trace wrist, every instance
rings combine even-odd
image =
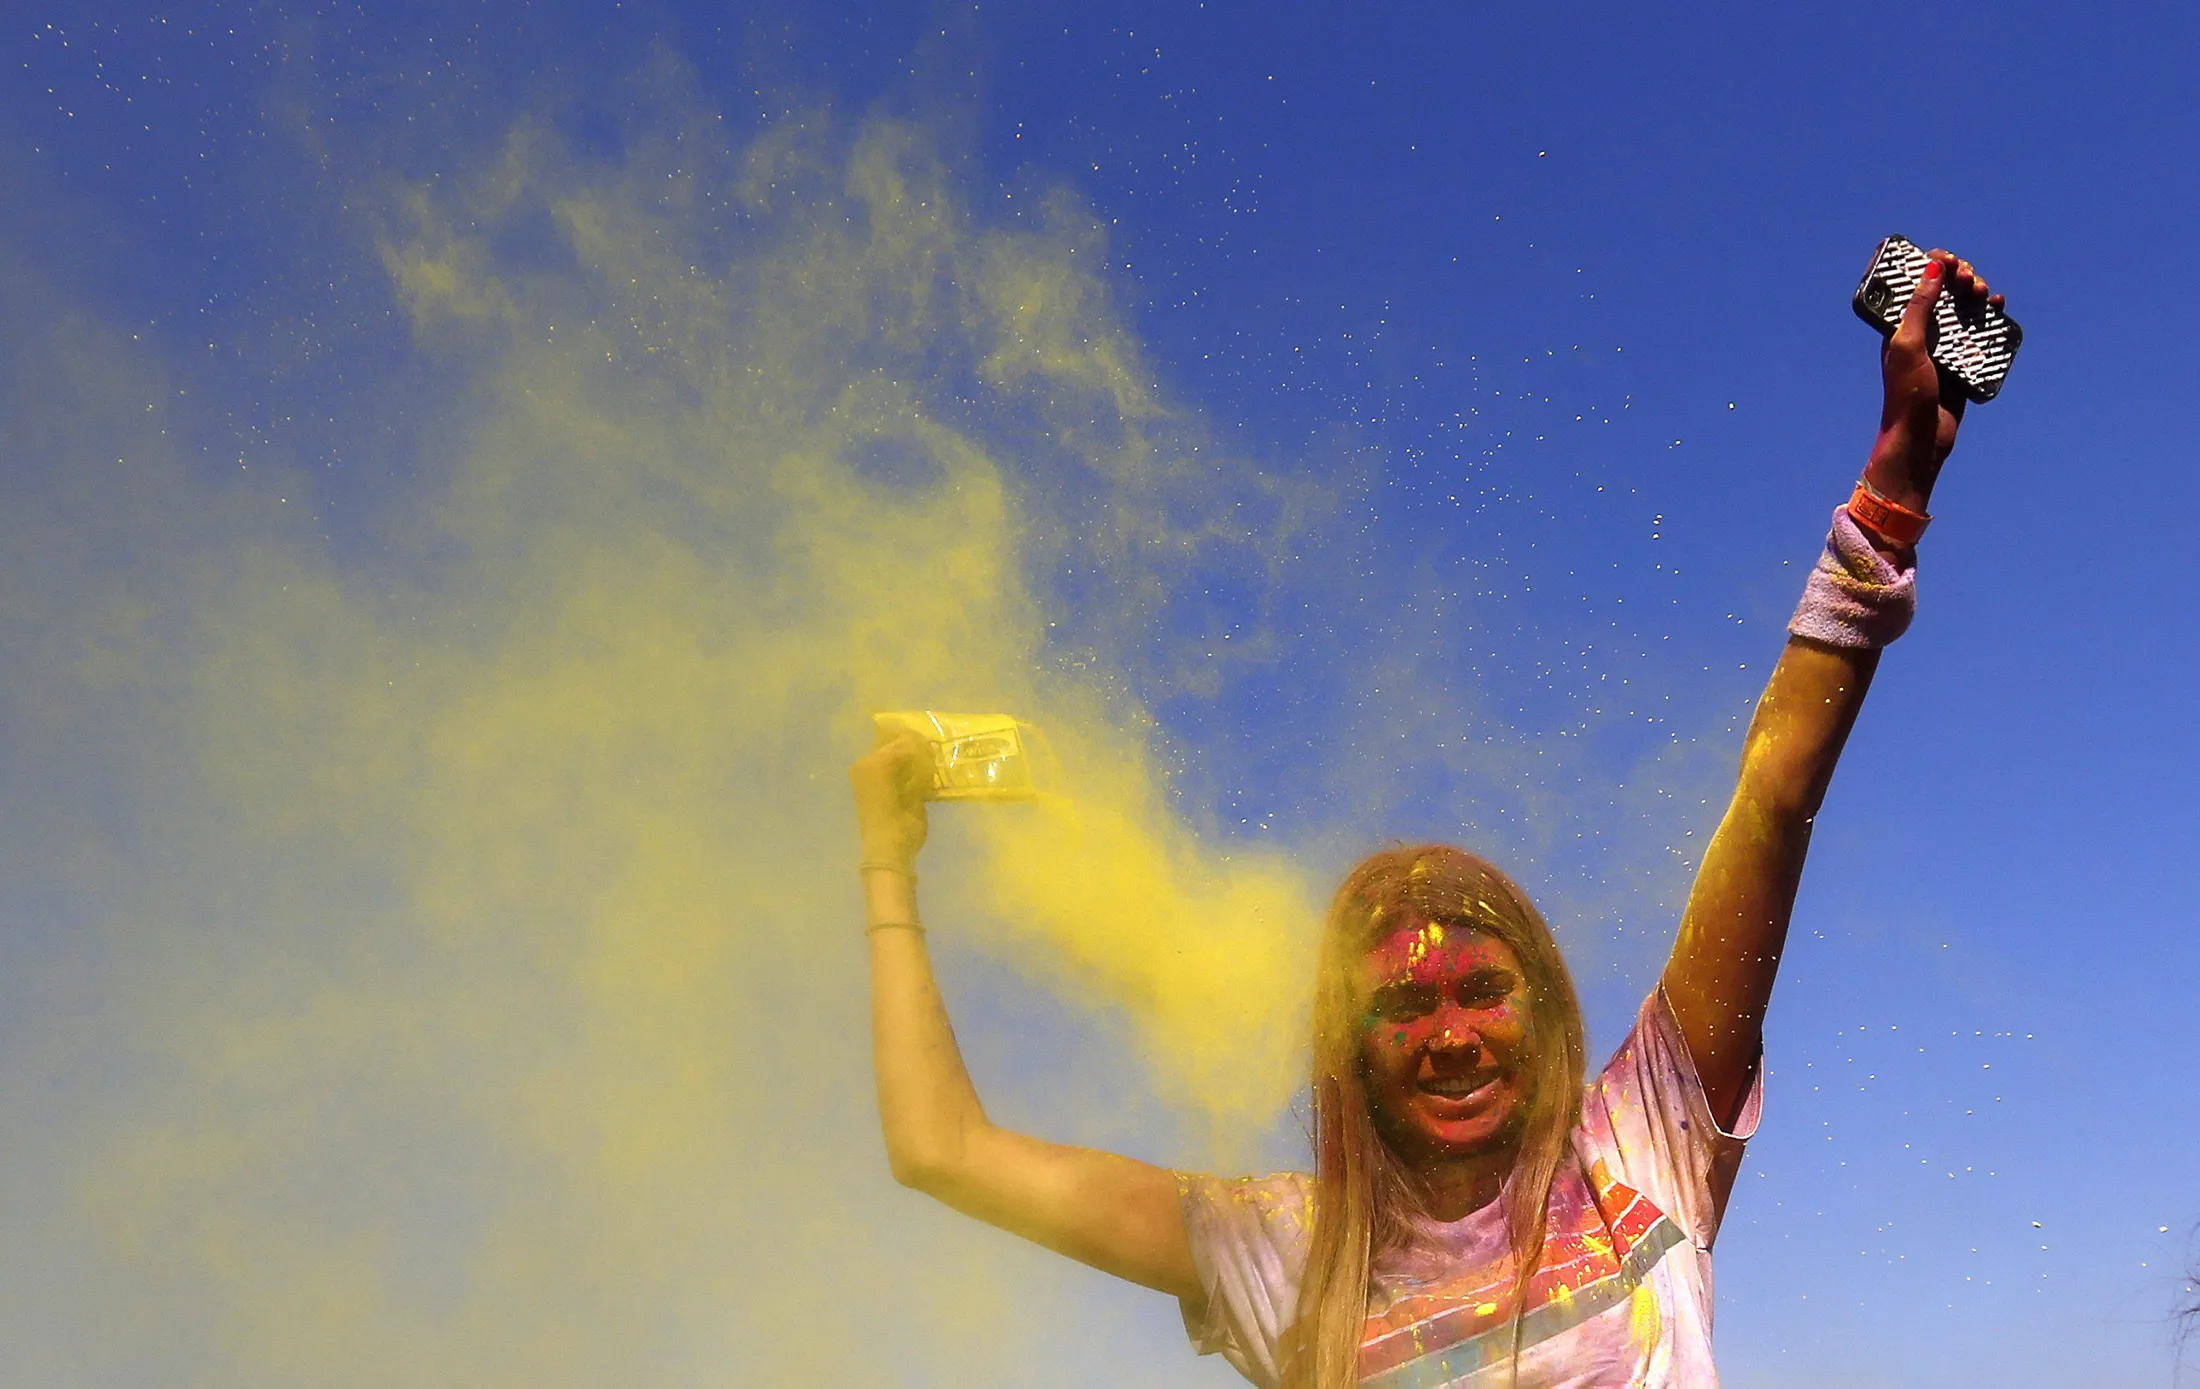
[[[900,838],[867,838],[861,842],[860,865],[865,868],[887,868],[913,874],[916,859],[920,846],[912,846]]]
[[[1884,555],[1897,556],[1909,555],[1930,524],[1931,517],[1921,511],[1903,506],[1878,490],[1867,476],[1860,478],[1844,509],[1872,546]]]
[[[1788,627],[1791,634],[1823,646],[1855,650],[1880,648],[1892,642],[1908,628],[1915,611],[1915,571],[1911,564],[1878,548],[1844,506],[1835,510],[1827,541],[1807,581],[1804,595]]]
[[[1881,497],[1913,512],[1926,513],[1940,466],[1938,461],[1927,461],[1905,456],[1911,451],[1905,447],[1890,447],[1884,441],[1870,453],[1861,476]]]
[[[920,923],[916,894],[917,884],[914,872],[903,868],[874,864],[867,860],[859,871],[864,900],[867,925]]]

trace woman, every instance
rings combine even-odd
[[[1974,307],[1989,291],[1969,264],[1938,250],[1884,355],[1882,424],[1856,492],[1835,522],[1747,736],[1738,785],[1693,886],[1672,955],[1628,1038],[1596,1080],[1585,1085],[1582,1024],[1567,970],[1537,910],[1501,871],[1461,850],[1436,845],[1378,852],[1348,875],[1329,912],[1318,964],[1313,1041],[1314,1172],[1235,1182],[1175,1173],[1122,1157],[1047,1143],[989,1124],[960,1059],[918,926],[913,862],[926,837],[923,743],[887,739],[853,768],[871,946],[875,1061],[885,1141],[896,1178],[965,1212],[1116,1275],[1177,1296],[1197,1348],[1224,1353],[1254,1384],[1298,1389],[1499,1384],[1712,1385],[1710,1248],[1759,1103],[1761,1031],[1815,814],[1884,646],[1909,623],[1915,539],[1963,412],[1927,355],[1928,321],[1942,292]]]

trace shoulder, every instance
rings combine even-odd
[[[1277,1345],[1296,1315],[1299,1285],[1309,1244],[1314,1183],[1303,1173],[1279,1173],[1256,1177],[1223,1177],[1179,1172],[1188,1240],[1203,1296],[1181,1302],[1187,1333],[1200,1353],[1219,1352],[1256,1385],[1273,1386],[1279,1384]]]
[[[1591,1171],[1601,1164],[1607,1178],[1643,1195],[1676,1220],[1698,1245],[1709,1249],[1749,1138],[1754,1131],[1762,1100],[1761,1063],[1734,1128],[1723,1128],[1712,1114],[1687,1047],[1661,989],[1646,999],[1635,1025],[1586,1092],[1580,1123],[1574,1134],[1576,1150]]]
[[[1250,1220],[1266,1225],[1303,1227],[1311,1221],[1314,1182],[1308,1174],[1291,1171],[1260,1176],[1219,1177],[1205,1174],[1179,1172],[1178,1183],[1189,1210],[1202,1210],[1221,1220]]]
[[[1259,1267],[1267,1274],[1295,1278],[1311,1236],[1315,1184],[1303,1173],[1281,1173],[1255,1177],[1223,1177],[1179,1173],[1185,1227],[1196,1262],[1204,1276],[1220,1265],[1243,1263]]]
[[[1633,1025],[1588,1087],[1592,1097],[1612,1102],[1674,1102],[1701,1088],[1687,1046],[1661,986],[1651,991],[1639,1010]]]

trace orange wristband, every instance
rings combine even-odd
[[[1914,546],[1932,520],[1929,515],[1908,509],[1885,497],[1860,478],[1847,506],[1851,519],[1895,546]]]

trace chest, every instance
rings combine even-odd
[[[1386,1389],[1427,1389],[1461,1382],[1518,1352],[1524,1361],[1562,1359],[1589,1376],[1562,1375],[1558,1382],[1630,1383],[1664,1338],[1674,1291],[1667,1255],[1686,1242],[1673,1222],[1639,1193],[1594,1169],[1587,1173],[1563,1171],[1548,1205],[1543,1247],[1531,1278],[1518,1279],[1502,1210],[1494,1206],[1458,1222],[1428,1224],[1412,1247],[1384,1254],[1376,1263],[1360,1358],[1362,1383]]]

